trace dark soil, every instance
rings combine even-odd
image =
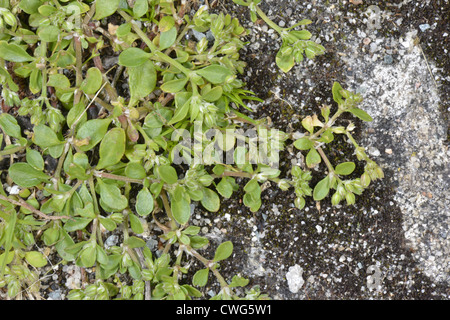
[[[280,191],[276,187],[267,189],[263,194],[263,204],[258,213],[253,214],[235,199],[224,201],[221,212],[231,214],[231,221],[222,220],[222,227],[228,231],[224,239],[233,241],[235,247],[233,259],[222,264],[222,272],[230,277],[238,272],[250,278],[253,285],[259,285],[264,292],[277,299],[449,299],[450,287],[447,283],[436,284],[422,273],[413,258],[402,228],[402,214],[392,198],[397,183],[391,178],[393,173],[387,169],[385,179],[372,185],[357,201],[355,206],[334,208],[325,200],[318,205],[309,199],[305,210],[301,211],[293,207],[294,194]],[[335,35],[336,42],[323,43],[327,50],[326,54],[317,58],[313,64],[306,64],[290,72],[305,75],[300,82],[298,75],[284,74],[275,66],[274,62],[279,43],[262,33],[255,36],[260,45],[259,49],[253,49],[251,44],[243,52],[242,59],[248,63],[249,74],[243,76],[250,89],[263,99],[269,99],[269,103],[260,103],[252,117],[270,117],[274,127],[285,130],[289,127],[300,129],[300,123],[292,120],[313,113],[319,113],[319,106],[323,103],[332,104],[331,88],[333,81],[341,81],[349,71],[339,59],[340,41],[355,27],[347,25],[345,20],[339,21],[341,30]],[[360,6],[341,1],[328,1],[342,8],[343,12],[365,11],[369,5],[378,5],[381,10],[393,10],[395,19],[404,18],[400,28],[392,28],[388,20],[379,32],[397,37],[412,28],[418,29],[419,24],[438,22],[436,28],[420,34],[420,44],[427,58],[441,68],[444,76],[449,74],[450,68],[449,44],[449,38],[440,37],[444,31],[450,32],[450,4],[446,1],[432,1],[427,5],[418,6],[417,2],[413,1],[399,9],[391,4],[403,1],[365,1]],[[334,18],[322,16],[321,6],[314,7],[315,1],[273,1],[259,5],[266,12],[271,9],[275,22],[284,18],[284,13],[289,9],[293,14],[286,19],[309,18],[315,22],[307,28],[314,34],[320,31],[322,22]],[[289,266],[299,264],[304,271],[305,284],[297,295],[289,291],[285,275]],[[382,273],[383,288],[379,293],[367,289],[367,267],[374,264],[378,265]],[[437,76],[442,100],[442,117],[448,121],[450,86],[449,80]],[[250,21],[247,8],[237,7],[228,1],[222,1],[219,10],[225,9],[246,24]],[[340,152],[335,149],[349,149],[337,141],[328,152],[350,155],[347,150]],[[251,240],[255,225],[264,236],[257,242]],[[258,265],[266,270],[259,275],[255,275]],[[316,225],[322,226],[322,233],[317,232]],[[276,97],[272,91],[276,88],[280,89]],[[273,209],[276,205],[279,214],[275,215]],[[346,260],[341,264],[343,254]],[[358,129],[355,138],[358,140]]]

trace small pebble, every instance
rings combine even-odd
[[[420,28],[422,32],[424,32],[431,27],[429,24],[422,24],[418,26],[420,27],[418,28]]]
[[[384,58],[384,63],[387,65],[389,65],[393,63],[393,57],[390,55],[385,55]]]

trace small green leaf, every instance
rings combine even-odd
[[[144,229],[140,220],[137,216],[131,213],[129,213],[129,218],[132,231],[137,234],[142,234],[144,231]]]
[[[96,259],[100,264],[104,265],[108,263],[109,261],[109,259],[104,249],[99,245],[97,245],[96,248]]]
[[[38,29],[37,33],[41,40],[47,42],[57,42],[60,34],[60,29],[57,27],[53,25],[49,25]]]
[[[313,167],[317,164],[321,162],[321,158],[320,155],[315,148],[311,148],[307,155],[306,159],[306,163],[308,167]]]
[[[103,79],[102,80],[102,75],[101,71],[97,68],[93,67],[87,70],[86,77],[79,88],[85,93],[89,95],[93,95],[97,93],[97,92],[101,87]]]
[[[195,235],[197,236],[191,236],[190,239],[190,246],[195,249],[199,249],[205,246],[209,243],[209,240],[205,237],[199,236]]]
[[[100,223],[109,231],[113,231],[115,230],[117,226],[115,222],[110,218],[106,218],[100,217]]]
[[[175,21],[173,17],[169,15],[166,15],[160,19],[158,27],[159,27],[160,32],[165,32],[170,30],[171,29],[175,26]]]
[[[25,13],[30,14],[30,15],[38,12],[38,8],[41,6],[42,2],[39,0],[22,0],[19,2],[19,6]]]
[[[178,223],[182,225],[188,222],[190,218],[191,211],[190,204],[190,200],[187,196],[183,196],[178,199],[172,198],[171,201],[171,208],[174,218]]]
[[[120,3],[120,0],[97,0],[95,4],[96,5],[96,9],[95,14],[93,19],[98,20],[100,20],[111,15],[115,13],[119,7]]]
[[[373,118],[363,110],[358,108],[352,108],[347,111],[351,113],[360,119],[364,121],[369,122],[373,121]]]
[[[125,196],[121,194],[120,189],[115,185],[105,183],[98,179],[100,190],[100,197],[104,204],[113,210],[120,211],[126,208],[128,204],[128,200]]]
[[[330,188],[330,180],[329,176],[326,176],[325,178],[318,182],[314,189],[313,193],[313,197],[315,201],[319,201],[323,199],[328,195]]]
[[[65,75],[57,73],[58,74],[51,74],[49,77],[47,84],[49,86],[57,88],[69,88],[70,86],[70,82],[68,78]]]
[[[331,128],[329,128],[323,132],[319,141],[322,142],[329,143],[333,141],[334,140],[334,136]]]
[[[44,170],[44,161],[42,155],[38,151],[33,149],[27,148],[26,153],[26,159],[27,163],[37,170],[42,171]]]
[[[41,183],[49,180],[49,176],[41,171],[37,170],[31,166],[27,163],[20,162],[22,163],[15,163],[11,165],[8,171],[9,175],[13,181],[13,182],[22,187],[28,188],[29,187],[33,187]]]
[[[127,239],[126,244],[128,247],[133,249],[134,248],[144,247],[146,243],[145,242],[145,241],[137,237],[133,236],[132,236]]]
[[[10,136],[18,139],[22,137],[21,134],[21,129],[17,121],[14,117],[7,113],[1,113],[0,116],[0,126],[4,133]]]
[[[99,154],[100,158],[96,168],[101,169],[114,165],[120,161],[123,156],[125,152],[126,144],[126,135],[125,131],[121,128],[116,127],[107,132],[102,140],[100,145]]]
[[[79,230],[83,230],[92,220],[92,218],[78,217],[74,217],[66,222],[64,225],[64,230],[68,231],[66,232],[71,232]]]
[[[208,211],[213,212],[217,212],[220,208],[220,199],[216,192],[208,188],[204,188],[203,191],[204,195],[201,201],[201,203]]]
[[[190,110],[190,103],[191,99],[189,99],[180,107],[177,108],[173,117],[168,123],[168,125],[171,125],[178,122],[183,120],[187,115],[189,110]]]
[[[209,270],[209,268],[205,268],[205,269],[198,270],[194,275],[192,281],[192,283],[193,285],[202,287],[205,286],[208,280]]]
[[[208,102],[213,102],[219,100],[223,93],[223,89],[222,86],[217,86],[203,94],[202,95],[202,99]]]
[[[343,104],[344,101],[343,101],[342,97],[341,92],[343,89],[341,85],[337,82],[335,82],[333,83],[332,92],[334,101],[339,104]]]
[[[34,134],[32,139],[35,144],[43,148],[46,148],[62,144],[65,142],[60,141],[55,132],[49,127],[45,125],[41,124],[40,124],[34,127]]]
[[[197,74],[203,77],[207,80],[213,84],[220,84],[224,82],[228,76],[232,75],[232,74],[231,70],[224,66],[220,65],[211,65],[204,68],[197,70],[196,71]]]
[[[175,26],[173,27],[167,31],[163,32],[161,32],[159,42],[159,47],[161,51],[170,47],[175,43],[177,36],[177,30]]]
[[[140,190],[136,198],[136,212],[141,216],[146,216],[152,212],[154,207],[154,200],[152,196],[152,195],[148,189],[144,187],[142,190]]]
[[[79,147],[81,151],[87,151],[91,149],[101,141],[105,135],[108,129],[108,127],[112,120],[110,119],[93,119],[89,120],[80,126],[75,137],[79,140],[88,139],[88,143]]]
[[[308,116],[304,118],[301,123],[302,123],[302,126],[312,134],[314,130],[314,122],[312,117],[310,116]]]
[[[355,163],[353,162],[345,162],[336,166],[335,170],[335,174],[336,173],[340,175],[348,175],[352,173],[355,169]]]
[[[233,245],[231,241],[227,241],[219,245],[220,246],[216,249],[214,259],[215,262],[227,259],[230,255],[231,256],[233,249]]]
[[[261,189],[259,184],[258,183],[256,179],[252,179],[251,181],[250,179],[244,187],[244,191],[248,193],[260,193]]]
[[[121,52],[118,63],[123,66],[130,67],[138,67],[142,65],[150,59],[148,58],[152,55],[151,54],[146,52],[143,50],[135,47],[131,47]]]
[[[72,107],[67,115],[67,124],[69,128],[73,128],[72,127],[75,123],[79,126],[87,121],[87,114],[85,111],[85,105],[82,99],[80,102]]]
[[[30,264],[36,268],[40,268],[45,266],[46,264],[47,266],[47,260],[43,255],[43,254],[37,251],[30,251],[25,253],[25,258],[29,264]]]
[[[162,84],[160,88],[164,91],[170,93],[175,93],[182,90],[185,86],[189,79],[186,76],[185,78],[177,79],[168,81]]]
[[[279,50],[276,57],[276,63],[279,68],[284,72],[286,73],[290,71],[293,67],[295,64],[295,59],[293,51],[292,53],[288,55],[284,55],[282,54],[282,50]]]
[[[46,17],[47,17],[56,12],[57,10],[54,6],[48,5],[43,5],[38,8],[38,12],[42,15]]]
[[[312,34],[307,30],[300,30],[296,31],[292,31],[289,33],[293,35],[300,40],[309,40],[312,36]]]
[[[182,233],[189,235],[195,235],[199,233],[200,231],[200,227],[196,226],[190,226],[184,230],[183,231]]]
[[[249,282],[249,280],[237,275],[236,275],[234,276],[233,277],[231,283],[230,282],[229,287],[245,287]]]
[[[147,174],[144,167],[141,163],[133,162],[129,162],[126,167],[125,170],[125,175],[130,178],[135,179],[144,179],[147,175]]]
[[[96,254],[96,248],[95,243],[88,243],[82,250],[79,258],[82,265],[83,266],[89,268],[93,266],[95,264],[97,255]]]
[[[55,247],[58,253],[64,260],[68,261],[72,261],[76,258],[75,257],[74,255],[67,252],[66,253],[66,248],[67,248],[74,245],[75,243],[72,238],[65,230],[61,229],[60,230],[60,239],[55,245]]]
[[[178,180],[178,176],[176,171],[172,166],[168,165],[160,165],[157,169],[158,174],[162,180],[168,184],[175,184]]]
[[[294,145],[297,149],[302,150],[307,150],[311,149],[314,145],[314,142],[309,139],[310,138],[304,137],[303,138],[297,139],[294,143]]]
[[[156,85],[156,81],[157,75],[153,63],[149,59],[141,65],[137,67],[128,67],[129,82],[130,94],[132,99],[138,100],[144,98],[150,94],[154,89]]]
[[[43,236],[44,243],[48,246],[50,246],[54,244],[59,240],[60,236],[60,231],[59,227],[56,227],[54,226],[44,231]]]
[[[216,185],[216,189],[223,197],[228,198],[230,198],[233,192],[233,188],[232,186],[225,177]]]
[[[10,44],[4,41],[0,41],[0,58],[2,58],[8,61],[15,62],[23,62],[32,61],[35,59],[27,53],[23,48],[16,44],[12,43]]]
[[[134,18],[139,18],[146,14],[148,11],[148,0],[136,0],[134,4],[133,10],[133,14]]]

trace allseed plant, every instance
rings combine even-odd
[[[0,80],[2,112],[0,116],[0,155],[5,162],[0,189],[0,286],[12,300],[39,297],[39,269],[49,265],[49,252],[55,252],[60,264],[73,264],[84,269],[95,269],[95,282],[83,282],[80,288],[70,291],[67,299],[204,299],[201,288],[215,279],[221,290],[211,299],[269,299],[257,286],[247,288],[249,280],[237,274],[227,280],[220,272],[220,263],[232,255],[234,245],[229,241],[221,243],[210,258],[200,254],[210,242],[191,221],[191,204],[195,202],[211,213],[219,211],[222,198],[230,198],[243,187],[243,203],[252,213],[260,210],[262,185],[268,181],[281,189],[296,192],[295,207],[303,209],[307,199],[352,205],[373,180],[383,178],[383,172],[351,135],[355,125],[339,126],[336,120],[346,112],[366,122],[372,118],[357,106],[363,99],[334,82],[332,94],[338,110],[331,116],[331,106],[321,106],[320,115],[309,115],[301,121],[304,132],[296,136],[271,127],[264,119],[252,119],[248,101],[262,101],[246,88],[240,76],[246,67],[239,54],[248,33],[236,18],[224,13],[211,13],[206,6],[196,7],[194,1],[158,0],[43,1],[39,0],[1,1],[0,6]],[[249,7],[252,21],[259,17],[281,35],[281,48],[276,55],[276,65],[286,73],[296,64],[324,53],[324,48],[310,39],[312,34],[304,28],[313,21],[305,19],[289,28],[281,28],[270,20],[258,6],[260,0],[233,2]],[[332,164],[324,152],[324,145],[331,144],[336,135],[345,135],[354,147],[357,160],[365,162],[364,174],[354,178],[355,162]],[[276,165],[279,153],[291,145],[305,154],[304,166],[293,166],[284,178]],[[149,223],[155,225],[162,248],[151,250],[142,236]],[[311,185],[315,167],[324,162],[328,171],[315,186]],[[190,259],[197,259],[204,266],[187,280],[180,276],[189,273]],[[104,240],[113,233],[120,234],[120,244],[107,246]],[[243,129],[252,130],[256,135],[244,135]]]

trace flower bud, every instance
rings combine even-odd
[[[233,43],[227,43],[221,48],[220,53],[227,55],[229,55],[235,53],[237,50],[237,48],[235,44]]]
[[[281,179],[278,183],[278,187],[283,191],[285,191],[289,189],[291,185],[290,185],[289,181],[285,179]]]
[[[367,156],[365,152],[365,149],[363,147],[360,147],[356,148],[356,155],[358,160],[362,160],[366,158]]]
[[[302,209],[304,208],[306,202],[304,198],[302,197],[297,197],[294,202],[294,204],[297,208],[301,210]]]
[[[293,166],[291,170],[292,175],[296,177],[300,177],[301,176],[303,171],[302,170],[301,168],[297,166]]]
[[[370,184],[371,180],[370,175],[366,172],[364,172],[361,176],[360,181],[361,179],[361,185],[363,188],[367,188]]]
[[[335,133],[340,134],[344,134],[346,131],[347,130],[343,127],[341,126],[339,127],[332,127],[332,132]]]
[[[355,203],[355,195],[351,192],[347,192],[346,196],[345,194],[345,200],[346,198],[347,205],[351,205]]]
[[[378,165],[375,170],[377,177],[380,179],[384,178],[384,174],[382,170]]]
[[[80,289],[75,289],[70,291],[67,297],[70,300],[80,300],[84,299],[85,295]]]
[[[214,179],[209,175],[204,175],[199,178],[199,182],[204,186],[210,186]]]
[[[196,48],[198,53],[200,54],[204,52],[206,49],[208,45],[208,39],[207,41],[206,37],[203,37],[197,44]]]
[[[87,286],[85,290],[84,291],[85,295],[89,297],[94,297],[97,293],[97,286],[93,284],[88,286]]]
[[[129,254],[128,253],[124,253],[123,257],[122,258],[122,264],[124,267],[128,267],[132,266],[133,262]]]
[[[342,199],[342,198],[338,192],[335,192],[332,197],[331,200],[332,205],[335,206],[339,204]]]

